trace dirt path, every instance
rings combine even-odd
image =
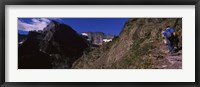
[[[182,50],[179,51],[179,52],[172,54],[168,54],[166,57],[166,58],[171,64],[167,66],[167,68],[174,69],[181,69],[182,67]]]
[[[178,52],[171,54],[170,55],[167,51],[167,46],[163,44],[163,46],[162,44],[160,48],[163,49],[160,51],[163,51],[161,52],[165,54],[164,58],[159,59],[157,58],[156,57],[153,61],[153,66],[154,64],[153,68],[162,69],[182,69],[182,50],[178,50]]]

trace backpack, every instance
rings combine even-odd
[[[179,32],[174,32],[173,35],[174,37],[178,37],[179,36]]]
[[[166,37],[169,38],[172,36],[172,32],[171,34],[170,29],[166,29]]]

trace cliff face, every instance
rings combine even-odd
[[[75,31],[70,27],[64,24],[61,24],[57,22],[53,21],[42,31],[37,31],[39,32],[33,31],[29,32],[27,39],[28,40],[25,40],[23,44],[21,46],[20,45],[18,50],[19,52],[19,59],[18,63],[19,69],[20,69],[29,68],[27,69],[33,68],[37,68],[35,69],[42,68],[71,68],[73,62],[83,54],[83,50],[88,47],[88,45],[87,41],[83,38]]]
[[[180,46],[181,48],[182,38],[182,19],[180,18],[171,18],[167,19],[163,18],[142,18],[140,19],[129,19],[126,23],[122,31],[119,36],[119,38],[114,38],[113,41],[103,45],[99,48],[92,51],[84,55],[80,58],[74,63],[72,68],[124,68],[122,69],[131,68],[181,68],[181,57],[179,56],[174,56],[179,58],[179,61],[175,64],[166,58],[169,57],[169,58],[174,57],[168,55],[166,46],[164,45],[162,36],[161,32],[165,29],[166,26],[170,26],[172,27],[180,34],[178,38],[180,41]]]
[[[111,40],[114,38],[114,35],[109,34],[107,36],[105,33],[101,32],[83,32],[82,35],[84,35],[88,41],[92,44],[97,45],[101,45],[106,42],[104,41],[108,39]]]

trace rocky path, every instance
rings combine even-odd
[[[179,52],[172,54],[168,54],[166,57],[166,58],[171,64],[166,67],[166,68],[175,69],[181,69],[182,67],[182,50],[179,51]]]
[[[165,45],[161,45],[162,53],[166,54],[165,55],[164,58],[159,59],[157,58],[154,59],[153,64],[154,65],[153,68],[160,69],[182,69],[182,50],[178,50],[178,51],[172,54],[169,54],[167,51],[167,46]]]

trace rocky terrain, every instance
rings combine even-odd
[[[125,24],[123,29],[120,34],[118,38],[114,38],[113,41],[103,45],[97,49],[95,49],[92,51],[88,52],[82,56],[82,57],[77,60],[73,64],[72,68],[80,69],[153,69],[161,69],[163,68],[178,69],[182,68],[182,53],[181,49],[180,49],[176,51],[178,52],[173,55],[169,55],[167,52],[168,50],[166,45],[164,45],[162,36],[161,32],[165,29],[166,26],[170,26],[174,28],[176,32],[180,33],[179,37],[178,37],[180,42],[179,45],[181,48],[182,44],[182,19],[180,18],[143,18],[139,19],[135,18],[136,19],[129,19]]]
[[[88,44],[86,40],[84,39],[75,31],[69,26],[66,26],[68,25],[58,23],[58,22],[53,21],[42,31],[37,31],[39,32],[34,31],[30,31],[28,35],[26,40],[23,43],[18,49],[19,54],[18,57],[19,58],[18,63],[19,64],[18,67],[20,69],[38,69],[43,68],[41,69],[56,68],[71,68],[73,62],[83,54],[83,50],[88,47]]]
[[[18,51],[19,52],[18,66],[19,69],[48,69],[52,68],[59,69],[70,69],[68,68],[77,69],[181,69],[182,67],[182,18],[134,18],[128,20],[124,25],[124,27],[120,33],[119,36],[107,35],[101,32],[84,32],[79,34],[68,25],[63,24],[53,21],[45,28],[41,31],[30,31],[27,36],[23,36],[19,35],[19,38],[24,38],[18,40],[24,42],[19,46]],[[168,53],[167,45],[163,43],[163,38],[161,33],[165,28],[166,26],[170,26],[174,28],[179,34],[179,47],[173,55]]]
[[[105,43],[106,43],[107,39],[108,41],[108,43],[110,39],[111,41],[114,37],[115,36],[110,34],[106,35],[105,33],[101,32],[83,32],[82,35],[87,39],[89,43],[96,45],[101,45]]]

